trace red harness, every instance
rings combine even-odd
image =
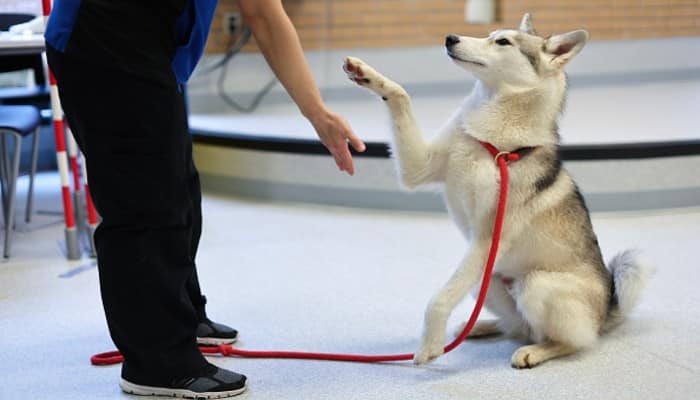
[[[523,156],[535,148],[525,148],[510,152],[500,151],[489,143],[480,142],[483,146],[494,158],[500,173],[500,187],[490,251],[488,257],[480,290],[475,306],[468,321],[460,335],[444,347],[444,353],[448,353],[463,343],[475,324],[484,303],[490,282],[500,239],[507,198],[508,186],[508,162],[519,160]],[[260,351],[244,350],[227,345],[220,345],[216,347],[200,346],[200,352],[207,354],[220,354],[224,356],[236,356],[248,358],[267,358],[306,359],[359,362],[373,362],[404,361],[413,359],[414,354],[370,355],[322,353],[287,351]],[[123,362],[123,357],[119,351],[112,351],[93,355],[90,360],[93,365],[108,365]],[[507,286],[513,283],[510,278],[501,278]]]

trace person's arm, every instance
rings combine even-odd
[[[322,142],[332,154],[341,171],[346,171],[351,175],[355,173],[351,154],[348,145],[348,140],[354,149],[361,152],[365,150],[365,145],[354,133],[346,121],[340,116],[327,109],[322,99],[305,57],[296,31],[284,9],[280,0],[238,0],[238,4],[244,20],[251,28],[257,43],[269,65],[299,108],[302,114],[310,121]]]

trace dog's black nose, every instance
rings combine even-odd
[[[458,36],[451,34],[447,36],[445,42],[445,46],[449,48],[456,44],[460,41]]]

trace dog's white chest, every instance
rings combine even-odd
[[[496,204],[496,197],[500,178],[495,164],[488,155],[484,155],[482,149],[475,149],[473,142],[469,142],[465,139],[454,144],[451,149],[447,169],[447,176],[445,190],[446,201],[450,212],[462,230],[471,234],[494,209]]]

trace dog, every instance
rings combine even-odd
[[[551,359],[571,354],[593,345],[599,336],[619,323],[636,303],[654,267],[635,250],[627,250],[614,257],[606,268],[585,201],[571,176],[562,165],[558,150],[559,138],[557,122],[565,101],[567,81],[563,68],[584,46],[590,35],[583,29],[544,38],[536,34],[529,14],[524,14],[518,30],[497,30],[485,38],[448,35],[445,42],[446,53],[453,62],[473,74],[476,79],[472,92],[430,143],[422,137],[413,116],[409,95],[403,88],[357,58],[345,57],[344,70],[350,79],[380,96],[388,107],[393,123],[392,150],[402,185],[408,189],[427,184],[441,184],[450,215],[471,246],[450,279],[428,304],[420,346],[414,355],[414,364],[424,364],[442,355],[448,317],[483,275],[492,235],[500,180],[497,163],[481,142],[489,143],[502,152],[519,153],[520,160],[509,163],[510,184],[502,237],[485,305],[498,319],[478,322],[469,337],[503,334],[532,343],[517,349],[511,357],[511,365],[516,368],[530,368]]]

